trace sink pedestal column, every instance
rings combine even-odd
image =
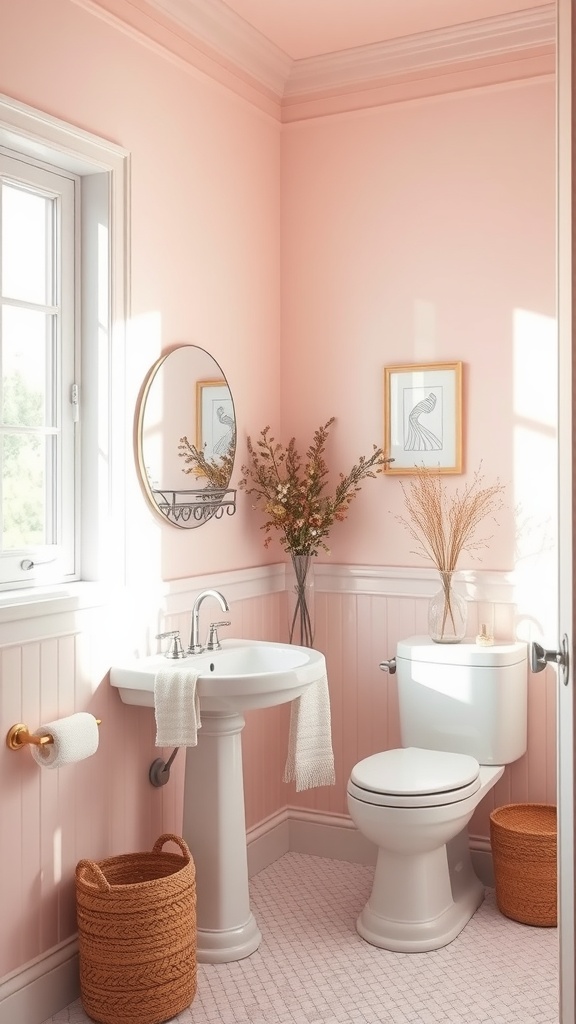
[[[203,963],[223,963],[242,959],[257,950],[262,935],[250,910],[245,822],[241,735],[245,719],[239,714],[220,712],[203,712],[197,747],[187,747],[186,758],[183,836],[193,856],[196,872],[197,912],[197,961]]]

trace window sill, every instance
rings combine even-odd
[[[70,583],[23,590],[8,590],[0,593],[0,623],[12,622],[18,620],[100,607],[110,603],[110,590],[100,583],[75,581]]]

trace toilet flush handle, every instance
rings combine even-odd
[[[392,658],[381,662],[379,666],[381,670],[389,672],[391,675],[396,673],[396,658]]]

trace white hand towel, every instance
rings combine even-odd
[[[197,731],[201,726],[199,697],[197,691],[198,672],[187,669],[168,668],[157,673],[154,682],[154,698],[157,729],[156,746],[197,746]]]
[[[301,696],[292,702],[288,751],[284,775],[284,782],[295,781],[297,791],[327,785],[334,785],[335,781],[334,763],[331,736],[331,717],[327,676],[324,676],[315,683],[311,684]]]

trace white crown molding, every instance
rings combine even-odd
[[[473,63],[513,61],[538,51],[554,52],[556,25],[555,3],[548,3],[536,8],[443,29],[294,61],[220,0],[149,0],[149,4],[210,48],[273,91],[280,103],[313,95],[352,90],[403,76],[421,76],[450,67]]]
[[[285,84],[291,72],[293,60],[220,0],[150,0],[150,5],[168,16],[172,22],[184,28],[200,41],[240,68],[268,88],[279,98],[283,95]]]
[[[315,93],[352,88],[405,75],[418,76],[449,67],[453,68],[472,62],[512,60],[542,47],[553,49],[555,44],[555,5],[548,4],[540,8],[491,18],[446,29],[432,31],[295,62],[285,88],[284,98],[305,96]]]

